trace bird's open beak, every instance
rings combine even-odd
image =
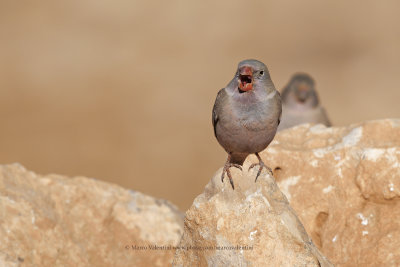
[[[242,91],[247,91],[252,90],[253,86],[253,69],[250,67],[246,66],[239,68],[239,89]]]

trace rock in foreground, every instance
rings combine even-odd
[[[264,161],[274,170],[274,174],[279,186],[286,195],[314,242],[327,257],[337,266],[400,266],[400,120],[381,120],[367,122],[344,127],[327,128],[321,125],[312,126],[304,125],[280,132],[270,146],[261,155]],[[250,158],[254,162],[258,161],[254,158]]]
[[[82,177],[68,178],[56,175],[40,176],[26,170],[19,164],[0,166],[0,266],[161,266],[170,265],[173,258],[174,250],[150,250],[148,245],[169,246],[177,245],[181,237],[183,225],[183,218],[178,210],[172,205],[166,201],[156,199],[137,192],[126,190],[118,186]],[[134,249],[140,246],[146,246],[145,250]]]
[[[174,266],[325,266],[332,266],[325,257],[321,255],[308,236],[300,222],[289,205],[286,198],[278,188],[273,178],[263,170],[256,184],[254,181],[257,170],[246,171],[249,166],[245,164],[243,173],[233,167],[231,170],[234,177],[235,190],[232,190],[227,177],[222,184],[220,170],[205,188],[205,192],[196,198],[190,209],[186,212],[184,234],[174,259]]]

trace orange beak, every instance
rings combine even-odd
[[[239,89],[242,91],[247,91],[252,90],[253,86],[252,81],[253,83],[253,70],[251,67],[245,66],[239,69]]]
[[[308,92],[310,89],[308,85],[303,83],[298,86],[298,90],[301,92]]]

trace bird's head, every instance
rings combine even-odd
[[[287,104],[299,104],[314,107],[318,105],[318,97],[315,88],[315,83],[311,76],[303,73],[299,73],[294,75],[291,79],[289,83],[283,91],[282,96],[283,102]]]
[[[254,90],[258,87],[260,83],[264,82],[270,79],[269,73],[267,68],[265,64],[259,61],[250,59],[251,60],[245,60],[240,62],[234,80],[236,79],[237,89],[241,93],[245,93]]]

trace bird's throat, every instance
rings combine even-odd
[[[239,86],[238,88],[238,92],[241,94],[247,92],[242,90],[241,90]]]

